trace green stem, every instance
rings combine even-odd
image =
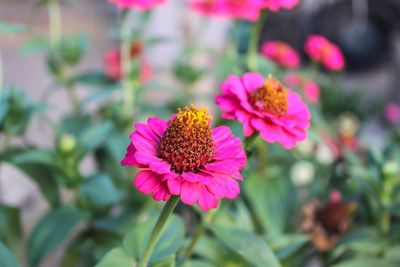
[[[66,86],[66,90],[69,100],[73,107],[75,112],[77,112],[77,114],[80,114],[81,112],[81,107],[79,99],[74,89],[74,87],[70,86],[68,86],[67,88]]]
[[[244,148],[246,152],[250,150],[251,145],[253,144],[256,139],[258,135],[258,134],[255,133],[250,136],[251,137],[245,138],[244,143]]]
[[[60,42],[61,38],[61,15],[59,1],[57,0],[52,0],[48,2],[49,23],[49,33],[51,46],[54,48],[58,46]]]
[[[247,66],[248,70],[252,71],[256,71],[258,68],[258,63],[257,59],[258,55],[258,42],[259,44],[261,30],[264,22],[265,21],[266,9],[264,9],[261,13],[261,14],[257,22],[253,25],[251,29],[249,42],[247,56]]]
[[[185,254],[184,258],[187,259],[191,257],[193,253],[193,251],[197,243],[200,239],[204,233],[206,229],[206,226],[210,223],[216,212],[216,210],[212,210],[205,214],[200,223],[191,241]]]
[[[138,265],[138,267],[146,267],[147,265],[153,250],[159,239],[165,225],[170,215],[171,215],[179,200],[178,196],[172,195],[165,205],[154,227],[147,245],[143,256]]]
[[[122,77],[122,85],[123,97],[124,113],[129,116],[133,113],[135,98],[135,87],[133,82],[130,77],[131,61],[130,48],[131,50],[131,28],[129,24],[129,9],[123,10],[121,30],[121,49],[120,47],[121,53]]]

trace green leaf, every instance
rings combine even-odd
[[[3,240],[14,253],[16,254],[20,252],[21,243],[22,239],[22,230],[21,226],[20,213],[18,208],[8,207],[0,204],[0,240]]]
[[[184,224],[181,218],[173,214],[169,219],[165,228],[161,236],[154,249],[149,262],[152,263],[160,261],[164,259],[177,252],[182,245],[184,238]],[[145,222],[137,225],[127,234],[123,241],[123,247],[125,251],[139,260],[143,256],[146,245],[148,242],[153,228],[156,223],[157,218],[153,218]]]
[[[134,257],[131,256],[126,253],[125,252],[121,247],[112,250],[106,254],[103,258],[95,267],[130,267],[135,266],[136,263]]]
[[[396,245],[398,246],[391,246],[386,252],[385,258],[390,261],[392,262],[396,262],[396,263],[400,264],[400,245]]]
[[[19,24],[14,24],[2,22],[0,22],[0,33],[7,34],[11,34],[20,33],[26,31],[26,26]]]
[[[258,236],[252,233],[237,229],[230,229],[225,227],[219,226],[214,226],[210,228],[217,237],[220,240],[230,249],[240,255],[250,263],[251,263],[258,267],[281,267],[280,263],[275,255],[266,243]]]
[[[27,248],[29,265],[32,267],[38,266],[44,257],[54,250],[66,240],[71,232],[75,229],[75,227],[86,220],[86,213],[83,212],[74,207],[66,206],[49,212],[44,216],[43,216],[39,222],[34,228],[28,240]]]
[[[299,234],[296,234],[292,235],[283,235],[278,237],[271,240],[270,241],[271,248],[273,249],[279,259],[282,260],[294,254],[305,246],[305,245],[309,240],[309,236],[307,235]]]
[[[0,161],[4,161],[12,164],[21,171],[36,182],[40,190],[44,196],[53,207],[59,205],[60,199],[59,189],[56,178],[62,174],[60,169],[59,171],[54,164],[54,156],[48,152],[31,148],[33,149],[16,149],[5,151],[0,157]]]
[[[185,262],[183,266],[184,267],[214,267],[215,265],[210,263],[206,261],[198,260],[191,260],[186,262]]]
[[[49,48],[50,47],[48,39],[41,36],[35,36],[35,37],[23,44],[20,49],[20,53],[25,56],[27,56],[38,52],[47,51]]]
[[[113,129],[113,125],[111,122],[107,121],[102,123],[95,125],[86,128],[79,137],[79,141],[80,145],[82,148],[82,153],[85,154],[97,148],[101,145],[107,140]]]
[[[18,262],[14,255],[12,255],[12,254],[6,246],[0,241],[0,266],[3,267],[19,267],[21,266]]]
[[[268,178],[253,175],[244,183],[246,195],[247,195],[254,210],[268,234],[271,236],[277,236],[283,233],[285,228],[291,211],[290,208],[293,203],[293,195],[289,183],[284,179],[280,178]]]
[[[83,197],[89,202],[90,206],[95,208],[100,209],[106,208],[118,202],[121,198],[121,194],[114,185],[111,179],[107,176],[103,174],[99,174],[86,179],[83,183],[80,188],[80,192]]]
[[[380,267],[396,267],[397,265],[388,261],[380,259],[369,257],[358,257],[353,259],[345,261],[341,263],[330,266],[333,267]]]
[[[154,264],[153,267],[174,267],[176,266],[175,262],[176,258],[176,256],[177,255],[173,254],[172,255],[165,259]]]

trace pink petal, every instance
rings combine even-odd
[[[134,186],[141,192],[145,194],[148,194],[152,192],[159,187],[161,182],[159,176],[151,171],[145,170],[141,170],[136,176],[134,180]]]
[[[167,122],[159,118],[149,118],[148,121],[149,128],[160,138],[163,136],[165,131],[167,127]]]
[[[248,72],[243,75],[241,80],[247,92],[250,93],[260,88],[264,85],[265,81],[265,79],[262,75],[258,73],[254,73]]]
[[[131,137],[132,142],[136,149],[139,151],[145,152],[150,154],[155,155],[157,154],[157,144],[152,142],[137,132],[133,132],[130,137]]]
[[[163,184],[157,188],[157,189],[153,191],[152,195],[153,195],[154,200],[159,201],[163,201],[168,200],[171,195],[166,184],[164,182]]]
[[[193,205],[197,200],[201,192],[200,187],[198,184],[187,182],[183,182],[181,185],[181,194],[180,194],[182,202],[188,205]]]
[[[211,194],[205,186],[201,189],[201,193],[198,198],[197,202],[201,210],[206,211],[212,208],[216,208],[218,205],[218,201],[213,194]]]
[[[159,144],[160,138],[151,130],[147,124],[140,123],[136,123],[135,126],[136,131],[149,140],[155,143]]]

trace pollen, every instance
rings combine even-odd
[[[275,79],[270,75],[262,87],[254,91],[250,96],[250,102],[254,108],[260,111],[270,113],[278,117],[281,117],[286,114],[288,107],[288,91],[280,82]]]
[[[192,105],[191,107],[185,107],[183,110],[178,108],[178,113],[175,118],[171,121],[160,142],[159,153],[159,157],[170,163],[175,172],[180,173],[189,171],[196,172],[207,163],[212,162],[213,158],[214,148],[213,139],[211,133],[210,121],[212,118],[207,112],[207,108],[197,108]]]

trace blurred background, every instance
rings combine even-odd
[[[325,36],[339,46],[345,55],[347,66],[340,87],[344,95],[355,93],[363,96],[346,104],[367,112],[388,102],[400,102],[400,0],[303,0],[298,8],[268,15],[262,30],[261,41],[270,40],[285,40],[300,52],[308,35],[312,33],[317,33]],[[222,19],[212,19],[205,24],[203,18],[187,9],[185,0],[170,0],[167,4],[157,8],[146,27],[145,34],[147,38],[162,36],[167,39],[166,43],[144,49],[144,55],[153,67],[157,82],[144,96],[150,105],[157,105],[170,99],[179,82],[173,75],[174,68],[186,45],[191,42],[197,42],[213,52],[202,51],[192,58],[194,65],[208,67],[217,65],[215,54],[222,54],[225,50],[228,37],[226,33],[233,22]],[[35,101],[46,101],[48,106],[45,112],[46,116],[56,122],[74,109],[67,100],[66,90],[53,90],[54,82],[45,63],[47,55],[40,50],[40,42],[34,43],[29,41],[36,35],[48,35],[48,18],[47,9],[39,7],[37,0],[0,0],[0,22],[28,25],[29,34],[0,35],[0,48],[3,65],[3,84],[17,85]],[[122,15],[114,6],[103,0],[62,1],[62,34],[72,35],[85,33],[87,41],[87,51],[76,71],[96,70],[100,72],[104,70],[104,56],[107,50],[119,46],[116,29]],[[48,207],[35,184],[12,165],[2,164],[0,170],[0,203],[21,208],[24,232],[29,233],[41,215]],[[381,113],[374,112],[362,124],[360,142],[372,143],[381,148],[388,134]],[[25,136],[27,142],[46,148],[52,148],[56,141],[55,133],[41,117],[36,117],[30,124]],[[193,85],[194,98],[196,103],[212,105],[213,97],[219,89],[218,85],[211,76],[206,74]],[[83,173],[90,173],[96,167],[93,158],[89,156],[82,161],[80,167]],[[42,267],[54,267],[59,260],[63,247],[43,262]],[[79,98],[84,99],[91,95],[91,90],[80,84],[76,90]],[[73,197],[68,190],[64,190],[61,197],[67,200]],[[88,109],[96,109],[96,102],[88,104]],[[303,60],[307,62],[306,56],[302,54]],[[20,140],[12,140],[16,145]]]

